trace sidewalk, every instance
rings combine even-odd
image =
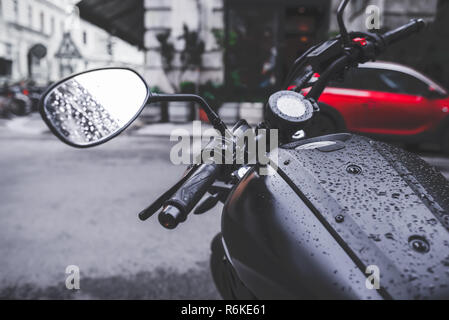
[[[39,114],[35,113],[25,117],[18,117],[10,119],[0,119],[0,132],[13,132],[26,135],[39,135],[43,134],[50,133],[50,131],[44,122]]]
[[[199,138],[201,133],[197,132],[193,136],[193,123],[162,123],[146,124],[138,119],[123,134],[135,137],[157,137],[169,139],[172,134],[176,137],[190,137]],[[13,137],[23,138],[44,136],[51,133],[41,118],[39,114],[33,114],[27,117],[19,117],[11,119],[0,119],[0,137],[6,139]],[[439,169],[445,177],[449,179],[449,159],[443,155],[435,152],[427,152],[421,151],[420,157],[430,164]],[[203,133],[207,130],[212,128],[211,124],[201,123],[201,130]]]
[[[129,135],[136,136],[170,137],[173,133],[177,136],[193,136],[193,122],[185,123],[162,123],[146,124],[139,120],[136,120],[124,133]],[[50,133],[50,131],[41,118],[39,114],[35,113],[26,117],[18,117],[11,119],[0,119],[0,134],[13,133],[28,136],[37,136]],[[213,127],[209,124],[201,123],[201,131],[203,132]],[[201,134],[196,131],[194,137],[199,137]]]
[[[170,137],[173,133],[177,136],[187,136],[200,137],[202,132],[196,132],[193,135],[193,122],[188,123],[164,123],[144,124],[136,123],[131,129],[128,134],[135,136],[143,136],[166,137]],[[201,122],[201,130],[203,133],[207,130],[213,127],[209,124]]]

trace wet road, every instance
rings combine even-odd
[[[219,232],[220,220],[218,209],[203,216],[193,216],[175,231],[164,230],[155,219],[145,222],[138,221],[137,214],[180,177],[184,169],[169,164],[169,139],[124,136],[96,149],[86,150],[72,149],[60,143],[49,135],[33,135],[0,130],[0,197],[1,201],[0,222],[0,298],[108,298],[117,299],[215,299],[219,297],[212,283],[208,265],[210,241]],[[70,265],[77,265],[81,270],[80,289],[76,293],[65,288],[66,267]]]
[[[67,147],[47,133],[42,133],[39,122],[28,123],[2,122],[0,126],[0,201],[0,298],[137,299],[219,299],[211,279],[208,264],[210,241],[220,228],[219,208],[203,216],[193,216],[175,231],[168,231],[161,228],[155,219],[145,222],[137,220],[137,213],[180,178],[184,168],[173,166],[169,161],[170,142],[164,137],[123,136],[95,149],[78,150]],[[80,290],[75,292],[65,289],[66,269],[70,265],[77,265],[81,270]],[[425,159],[438,168],[449,178],[449,159],[431,153],[425,155]]]
[[[449,158],[435,152],[432,153],[428,152],[424,152],[419,155],[424,159],[424,160],[436,168],[448,179],[449,179]]]

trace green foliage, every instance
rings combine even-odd
[[[233,86],[240,87],[243,85],[241,79],[240,72],[237,70],[233,70],[230,74],[231,79],[232,83]]]
[[[178,91],[184,92],[186,90],[190,91],[190,88],[186,89],[184,84],[180,83],[184,74],[188,70],[196,70],[200,71],[202,66],[202,57],[205,51],[205,43],[200,39],[199,32],[195,31],[190,31],[187,25],[184,25],[183,29],[183,33],[178,39],[184,40],[184,47],[179,54],[180,54],[180,60],[181,64],[180,69],[181,73],[177,74],[177,79],[169,79],[173,88]],[[165,71],[168,77],[174,69],[173,62],[176,55],[176,50],[172,41],[170,41],[171,31],[169,30],[159,34],[156,37],[160,45],[160,49],[164,71]]]
[[[234,31],[231,31],[229,34],[229,46],[231,46],[231,47],[236,45],[237,43],[238,38],[238,34]]]
[[[150,92],[158,94],[163,93],[161,89],[157,86],[154,86],[150,88]]]
[[[184,24],[183,30],[183,34],[179,38],[184,40],[185,44],[184,48],[181,53],[182,70],[192,69],[196,69],[201,68],[202,64],[202,57],[205,51],[205,43],[201,40],[197,31],[190,31],[187,25]]]
[[[180,92],[186,94],[198,94],[202,97],[205,98],[212,107],[212,108],[217,109],[221,106],[222,103],[226,101],[225,91],[223,84],[217,83],[210,81],[204,84],[199,85],[197,93],[196,91],[197,87],[195,83],[190,81],[185,81],[180,84]]]
[[[225,35],[223,30],[221,29],[214,29],[211,31],[219,48],[223,49],[225,45]]]
[[[194,93],[196,89],[196,86],[194,82],[188,81],[183,81],[185,82],[181,82],[180,87],[180,92],[183,93]]]
[[[222,29],[213,29],[212,32],[217,43],[220,49],[224,49],[227,47],[231,47],[235,46],[237,43],[238,36],[236,32],[232,30],[229,34],[228,42],[227,46],[225,42],[226,38],[225,31]]]
[[[168,30],[165,32],[161,33],[156,36],[157,39],[160,44],[161,55],[162,57],[162,61],[164,69],[168,70],[172,70],[173,66],[173,62],[175,54],[175,48],[173,44],[174,43],[169,42],[170,34],[171,36],[171,32],[172,31]]]
[[[338,36],[339,35],[339,31],[332,31],[328,33],[328,38],[334,38]]]

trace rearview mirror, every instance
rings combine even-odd
[[[64,142],[72,146],[82,148],[95,146],[106,142],[115,137],[128,127],[142,111],[150,95],[149,89],[142,77],[130,69],[114,68],[109,68],[85,72],[68,78],[52,86],[41,99],[40,110],[42,117],[53,133]]]

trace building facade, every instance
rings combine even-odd
[[[111,65],[128,66],[143,71],[144,53],[122,40],[112,37],[105,31],[78,18],[74,1],[68,0],[0,0],[0,81],[10,83],[25,80],[30,80],[43,85],[49,82],[55,81],[72,73],[87,69]]]
[[[145,0],[145,47],[147,51],[146,64],[146,78],[155,81],[165,91],[173,91],[171,76],[182,81],[195,79],[200,82],[225,83],[246,88],[250,91],[262,91],[278,84],[287,67],[301,51],[315,42],[326,37],[329,27],[330,3],[326,0],[276,0]],[[183,68],[182,62],[179,58],[185,45],[183,36],[184,26],[197,31],[205,46],[200,70],[188,70],[179,77],[179,70]],[[164,56],[158,36],[170,31],[170,37],[176,50],[173,67],[168,73],[164,65]]]
[[[214,38],[213,30],[224,30],[224,13],[223,2],[219,0],[201,1],[203,0],[144,0],[144,7],[145,11],[144,22],[146,31],[144,37],[144,44],[147,52],[146,55],[145,74],[147,79],[151,79],[152,85],[160,87],[163,90],[169,92],[174,90],[170,80],[170,75],[164,70],[163,61],[163,54],[161,54],[161,44],[158,39],[159,35],[170,31],[170,38],[173,42],[176,53],[173,73],[177,73],[177,69],[181,69],[181,63],[179,57],[179,53],[184,44],[179,38],[182,36],[184,24],[191,30],[199,30],[199,34],[205,43],[205,52],[202,58],[203,62],[202,70],[200,75],[200,81],[203,82],[207,81],[224,82],[223,63],[222,64],[223,52]],[[186,73],[185,79],[192,79],[199,75]]]
[[[144,0],[145,18],[146,78],[151,80],[151,84],[169,92],[177,89],[173,87],[173,78],[179,81],[192,81],[237,84],[251,91],[266,87],[271,87],[279,83],[293,59],[311,45],[337,32],[336,13],[340,0],[197,0]],[[419,1],[415,0],[357,0],[351,2],[347,9],[345,16],[349,30],[366,30],[366,6],[375,5],[380,9],[381,28],[390,29],[408,22],[410,18],[421,17],[431,20],[435,17],[438,0]],[[200,70],[190,70],[179,75],[183,67],[179,57],[185,42],[182,37],[184,24],[191,30],[197,30],[205,43],[205,49]],[[176,51],[173,66],[168,72],[164,65],[164,55],[158,35],[169,32]]]
[[[338,30],[335,15],[340,0],[142,0],[144,13],[144,50],[140,51],[124,41],[112,36],[102,29],[76,17],[76,13],[71,12],[77,0],[0,0],[0,81],[17,81],[31,78],[38,82],[54,81],[68,74],[86,69],[110,65],[131,67],[144,72],[150,86],[169,92],[179,90],[182,82],[223,84],[243,88],[249,92],[264,92],[279,84],[293,60],[309,46],[334,34]],[[433,20],[439,0],[420,1],[416,0],[358,0],[351,2],[345,16],[349,30],[366,30],[366,6],[375,5],[381,10],[381,27],[388,29],[396,27],[415,17],[423,17]],[[195,31],[204,43],[200,66],[186,68],[181,58],[186,45],[184,26],[191,32]],[[173,47],[171,67],[167,69],[166,53],[161,48],[160,36],[167,33]]]
[[[359,30],[366,31],[366,22],[369,17],[366,10],[370,5],[374,5],[380,9],[380,27],[383,29],[392,29],[405,24],[412,18],[423,18],[429,21],[433,21],[436,14],[438,4],[438,0],[428,0],[424,1],[416,0],[357,0],[351,2],[348,6],[345,20],[347,23],[348,30],[353,31]],[[337,9],[340,2],[339,0],[332,0],[331,31],[338,31],[338,26],[336,16]]]

